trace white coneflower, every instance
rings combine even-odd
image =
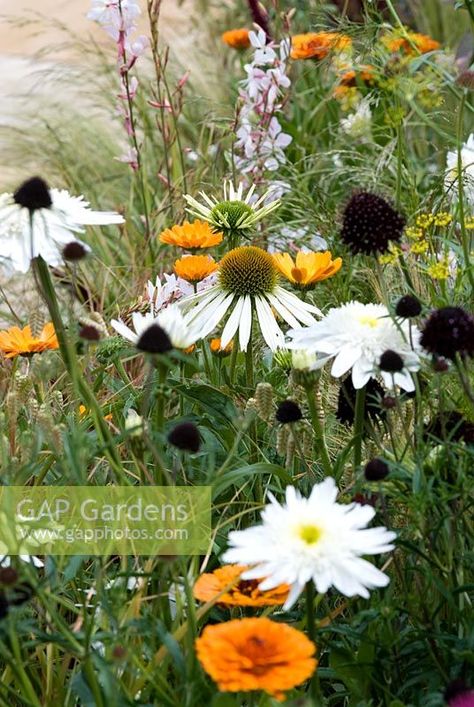
[[[299,350],[303,349],[326,356],[326,360],[333,359],[331,374],[335,377],[340,377],[352,368],[352,381],[355,389],[359,389],[366,385],[370,378],[381,375],[388,387],[398,386],[411,393],[415,388],[411,373],[420,369],[419,346],[419,330],[406,320],[395,323],[384,305],[378,304],[365,304],[353,301],[336,308],[330,309],[323,319],[307,328],[290,331],[289,336],[294,340],[286,347]],[[385,371],[380,368],[381,357],[387,351],[397,352],[404,366],[396,371]]]
[[[321,314],[318,308],[301,300],[294,294],[279,286],[279,274],[271,255],[262,249],[254,246],[242,246],[229,251],[220,262],[217,283],[205,291],[184,299],[180,304],[190,325],[199,329],[201,338],[209,335],[230,310],[232,310],[221,334],[221,347],[225,348],[238,332],[240,348],[245,352],[250,339],[253,314],[256,313],[262,336],[272,351],[284,347],[284,335],[277,322],[274,311],[291,327],[315,324],[314,314]]]
[[[280,203],[279,198],[269,202],[268,196],[271,195],[272,189],[267,190],[260,198],[254,200],[255,184],[250,188],[244,199],[242,183],[236,190],[231,182],[224,182],[223,200],[221,201],[202,192],[200,194],[205,203],[201,203],[189,195],[184,195],[188,205],[187,211],[197,217],[205,220],[217,230],[223,232],[225,236],[229,238],[244,237],[248,236],[250,231],[255,224],[264,218],[278,207]]]
[[[177,304],[168,306],[156,315],[151,311],[144,314],[137,312],[131,313],[132,327],[128,327],[122,320],[112,320],[111,325],[121,336],[132,343],[140,349],[152,353],[165,353],[173,348],[180,349],[186,349],[193,345],[202,335],[197,327],[190,325],[185,319]]]
[[[456,198],[458,197],[459,185],[460,180],[463,186],[465,199],[471,207],[474,207],[474,132],[469,137],[467,141],[462,147],[460,153],[461,168],[462,172],[461,179],[458,173],[458,152],[455,150],[447,152],[445,179],[445,189]]]
[[[291,590],[284,607],[288,609],[294,604],[308,582],[313,581],[319,593],[325,593],[332,586],[346,596],[361,596],[369,599],[369,589],[386,586],[389,582],[388,576],[364,559],[363,555],[373,555],[393,550],[392,542],[397,535],[384,527],[366,528],[376,513],[372,506],[355,503],[341,504],[336,502],[338,491],[333,478],[328,478],[321,483],[315,485],[309,498],[305,498],[292,486],[286,488],[286,504],[280,505],[272,495],[271,502],[262,513],[262,524],[257,526],[229,533],[230,548],[224,555],[224,562],[254,566],[242,574],[242,578],[248,580],[265,578],[258,586],[263,592],[282,584],[290,584]]]
[[[14,194],[6,193],[0,195],[0,257],[17,271],[25,273],[29,269],[31,259],[40,256],[51,266],[57,266],[63,262],[62,247],[70,244],[75,233],[83,233],[85,225],[99,225],[120,224],[125,221],[119,213],[94,211],[89,208],[89,203],[85,201],[83,196],[73,197],[66,190],[50,189],[41,177],[33,177],[22,184]]]

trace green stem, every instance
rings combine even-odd
[[[53,284],[51,278],[48,266],[41,256],[32,260],[33,268],[39,291],[46,303],[55,331],[63,360],[74,387],[76,393],[90,411],[99,438],[104,447],[105,453],[112,468],[122,483],[127,486],[129,482],[124,473],[119,455],[109,429],[103,415],[102,410],[81,371],[75,350],[66,334]]]
[[[333,470],[326,443],[324,430],[321,422],[314,389],[312,385],[308,383],[305,388],[310,415],[315,436],[316,449],[319,454],[325,476],[333,476]]]
[[[362,446],[364,426],[365,410],[365,403],[366,391],[365,386],[357,390],[356,396],[354,430],[354,472],[356,472],[361,465],[362,455]]]
[[[234,384],[235,379],[235,375],[236,365],[238,353],[238,339],[236,335],[233,341],[233,345],[230,362],[230,369],[229,373],[230,383]]]

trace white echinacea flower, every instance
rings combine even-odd
[[[319,593],[325,593],[332,586],[346,596],[358,596],[369,598],[369,589],[386,586],[389,582],[389,577],[365,559],[363,555],[376,555],[393,549],[392,542],[397,535],[383,527],[366,528],[376,513],[372,506],[355,503],[341,504],[336,502],[338,491],[333,478],[327,478],[321,483],[315,485],[309,498],[305,498],[292,486],[286,488],[286,502],[283,506],[271,495],[271,503],[262,511],[262,524],[240,531],[229,532],[230,549],[223,556],[225,562],[253,566],[242,574],[242,578],[248,580],[265,578],[258,586],[263,592],[285,583],[292,587],[283,609],[289,609],[296,601],[308,582],[313,581]]]
[[[150,311],[144,314],[137,312],[132,313],[131,318],[133,328],[129,327],[120,319],[111,321],[111,325],[121,336],[135,345],[139,344],[141,337],[155,325],[165,332],[173,348],[180,349],[186,349],[191,346],[202,336],[198,328],[189,324],[186,320],[177,304],[172,304],[162,310],[155,316],[154,311]]]
[[[14,194],[6,193],[0,195],[0,258],[19,272],[26,273],[30,266],[31,259],[40,256],[51,266],[57,266],[63,262],[62,248],[75,239],[75,233],[83,233],[86,225],[124,224],[124,218],[116,212],[103,212],[91,210],[88,203],[83,196],[73,197],[66,190],[50,189],[40,177],[35,177],[24,182]],[[32,219],[32,230],[30,222],[30,215]]]
[[[323,319],[304,329],[295,329],[287,333],[293,339],[286,347],[293,349],[304,349],[326,356],[321,361],[322,366],[326,360],[333,359],[331,373],[336,379],[352,369],[352,381],[354,388],[359,389],[366,385],[370,378],[381,375],[388,388],[397,385],[408,392],[416,389],[411,374],[419,370],[420,366],[419,330],[407,320],[396,322],[392,319],[387,308],[380,304],[363,304],[354,300],[339,307],[330,309]],[[401,357],[403,364],[403,369],[393,374],[379,369],[380,357],[387,351],[393,351]]]
[[[221,335],[221,348],[226,348],[238,331],[240,349],[246,351],[251,335],[253,315],[256,313],[262,335],[270,349],[274,351],[284,346],[284,335],[276,319],[274,311],[290,326],[295,327],[316,323],[313,314],[322,315],[318,308],[301,300],[295,295],[279,285],[279,274],[271,255],[259,247],[251,246],[242,246],[229,251],[222,259],[219,264],[217,283],[204,291],[183,299],[179,305],[186,314],[186,319],[190,325],[199,329],[201,339],[211,333],[228,312],[232,309]]]
[[[465,144],[461,147],[461,159],[462,181],[464,192],[464,196],[469,205],[474,208],[474,133],[472,133]],[[445,188],[457,198],[459,191],[458,160],[458,151],[454,150],[447,152],[445,180]]]
[[[254,225],[275,210],[281,202],[277,199],[271,201],[267,200],[273,189],[267,190],[260,198],[254,200],[255,185],[251,186],[245,198],[243,194],[243,183],[236,189],[231,182],[224,182],[223,198],[222,202],[202,192],[199,193],[205,203],[201,203],[189,195],[185,195],[185,199],[188,205],[187,211],[193,215],[206,221],[217,230],[222,232],[227,236],[246,236]]]

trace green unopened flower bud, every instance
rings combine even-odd
[[[288,372],[292,369],[292,355],[290,351],[286,349],[278,349],[273,356],[273,363],[277,366]]]
[[[262,382],[257,385],[255,395],[257,412],[261,419],[267,420],[272,416],[273,410],[273,388],[270,383]]]

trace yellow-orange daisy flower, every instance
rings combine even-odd
[[[218,568],[213,572],[202,574],[195,583],[193,593],[198,600],[205,602],[212,600],[222,592],[228,590],[218,598],[218,603],[234,606],[250,606],[257,607],[283,605],[288,597],[289,585],[281,585],[267,591],[258,590],[258,586],[261,580],[243,580],[239,578],[248,567],[240,565],[229,565]]]
[[[160,242],[192,250],[207,248],[218,245],[222,240],[223,236],[222,232],[215,231],[207,222],[197,220],[192,223],[186,221],[181,225],[176,225],[171,228],[165,230],[159,235]]]
[[[26,326],[22,329],[16,326],[4,331],[0,331],[0,349],[8,359],[20,355],[27,356],[47,350],[59,349],[59,346],[53,324],[50,322],[45,325],[38,336],[34,336],[29,325]]]
[[[221,337],[217,337],[210,340],[210,350],[214,355],[224,357],[230,355],[233,349],[233,339],[224,347],[222,347]]]
[[[221,36],[222,41],[229,46],[236,49],[244,49],[250,46],[249,30],[246,28],[240,28],[238,29],[234,29],[224,32]]]
[[[89,414],[89,410],[85,405],[81,404],[79,406],[79,414],[81,418],[85,417]],[[109,414],[107,414],[102,418],[106,421],[111,421],[113,420],[113,416],[110,412]]]
[[[199,282],[214,272],[218,266],[214,259],[210,256],[204,255],[189,255],[175,261],[174,270],[177,276],[189,282],[194,283]]]
[[[339,271],[342,265],[342,260],[340,257],[333,260],[330,252],[311,252],[299,251],[296,255],[295,262],[289,253],[274,253],[273,257],[275,264],[284,277],[297,287],[301,289],[310,289],[318,282],[333,276]]]
[[[208,625],[196,641],[197,656],[204,669],[214,680],[221,691],[232,692],[262,690],[280,700],[284,700],[284,692],[302,683],[312,676],[317,666],[317,661],[314,657],[315,645],[300,631],[283,623],[278,623],[263,617],[258,618],[246,618],[213,625]]]
[[[424,54],[440,48],[440,43],[427,35],[419,33],[407,32],[407,36],[388,36],[381,39],[390,52],[402,52],[408,55]]]
[[[307,59],[312,58],[321,59],[326,57],[331,50],[342,50],[351,46],[352,42],[351,38],[346,35],[335,32],[319,32],[317,33],[307,33],[293,36],[291,39],[291,58],[296,59]]]

